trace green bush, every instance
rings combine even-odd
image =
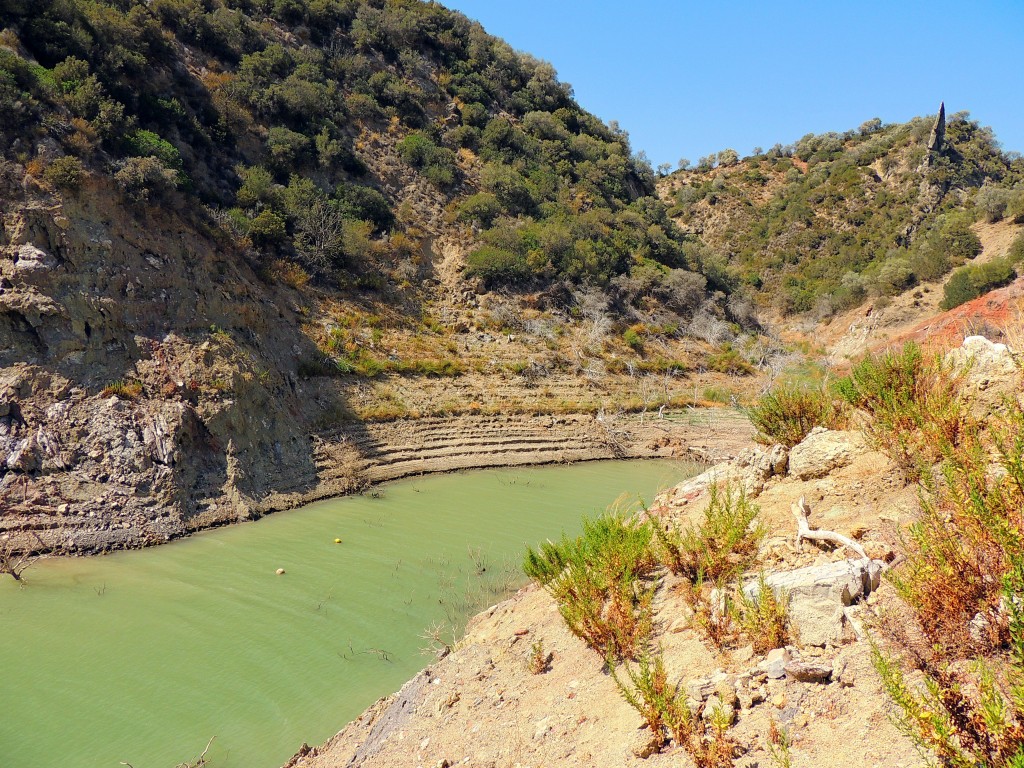
[[[456,210],[456,219],[468,223],[475,222],[484,227],[490,227],[495,219],[502,213],[502,207],[494,195],[486,192],[481,192],[465,198],[458,206]]]
[[[707,355],[707,367],[711,370],[730,375],[738,376],[749,375],[754,372],[754,367],[731,343],[725,342],[718,351]]]
[[[1024,504],[1024,413],[1014,399],[1008,414],[997,422],[990,435],[993,446],[978,442],[950,454],[944,464],[942,482],[931,484],[922,504],[922,515],[912,528],[905,562],[890,576],[909,613],[897,627],[887,621],[880,628],[890,641],[891,655],[874,645],[874,661],[884,686],[899,709],[901,729],[920,747],[935,754],[947,766],[1016,768],[1024,763],[1024,617],[1024,543],[1021,538]],[[903,662],[909,662],[923,678],[923,684],[907,679]],[[906,641],[917,630],[925,640],[919,645]],[[992,446],[998,463],[998,472],[992,471]]]
[[[907,480],[916,480],[948,451],[956,448],[975,427],[959,389],[963,372],[952,369],[940,356],[926,357],[918,345],[908,342],[900,351],[889,350],[880,356],[868,356],[854,366],[850,374],[836,382],[835,392],[852,407],[863,410],[868,418],[864,428],[871,442],[892,458]]]
[[[500,283],[514,283],[530,278],[532,273],[525,258],[516,253],[491,246],[484,246],[471,252],[466,259],[467,264],[466,275],[471,276],[477,276],[482,278],[488,286]]]
[[[624,700],[640,714],[659,750],[670,737],[689,754],[695,764],[701,768],[732,768],[736,744],[725,734],[731,722],[731,713],[722,708],[708,717],[699,717],[700,713],[691,710],[679,685],[669,685],[662,652],[653,655],[645,653],[640,656],[635,669],[629,665],[624,665],[628,684],[623,681],[614,664],[609,665],[611,675]]]
[[[273,247],[281,245],[287,237],[286,223],[282,217],[270,210],[264,210],[249,222],[248,234],[254,245],[258,247]]]
[[[948,310],[974,299],[990,291],[1008,284],[1016,277],[1013,260],[1008,256],[982,264],[965,267],[954,272],[944,285],[944,295],[940,305],[941,309]]]
[[[672,524],[665,527],[654,521],[657,557],[673,574],[681,575],[695,583],[726,581],[739,575],[755,561],[764,531],[755,522],[759,509],[747,499],[745,492],[726,486],[723,490],[712,484],[710,492],[710,499],[699,524],[682,529]]]
[[[765,394],[746,412],[757,433],[754,439],[763,444],[770,445],[778,443],[791,447],[799,443],[816,425],[832,429],[841,428],[846,422],[845,414],[833,399],[830,392],[819,389],[810,389],[791,386],[783,386]]]
[[[450,187],[456,180],[458,171],[454,154],[449,149],[437,146],[429,137],[421,133],[411,133],[398,144],[397,148],[403,160],[421,171],[424,177],[439,187],[444,188]]]
[[[130,157],[121,163],[119,170],[114,174],[115,181],[129,199],[138,202],[148,200],[152,197],[160,198],[176,188],[179,175],[172,170],[165,168],[157,157]]]
[[[546,542],[537,550],[527,548],[523,567],[527,576],[546,588],[558,603],[560,612],[571,631],[605,658],[619,659],[634,657],[641,653],[652,629],[652,604],[654,589],[647,582],[655,567],[651,546],[652,527],[649,523],[629,518],[620,513],[608,513],[593,520],[584,520],[583,534],[574,540],[564,536],[559,543]]]
[[[147,130],[137,130],[127,137],[126,142],[130,154],[139,157],[151,156],[159,159],[163,167],[180,171],[183,167],[181,156],[178,149],[155,133]]]
[[[643,339],[637,331],[633,328],[628,328],[623,335],[623,339],[626,345],[635,351],[640,352],[643,350],[644,344]]]
[[[43,173],[44,181],[56,188],[64,190],[74,190],[79,188],[83,174],[83,167],[81,161],[71,156],[63,156],[53,160],[46,168]]]

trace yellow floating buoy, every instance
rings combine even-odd
[[[276,575],[283,575],[287,572],[282,568],[278,568],[276,571]]]
[[[335,544],[339,544],[342,543],[342,539],[340,538],[335,538],[334,541]]]

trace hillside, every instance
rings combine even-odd
[[[942,115],[915,119],[905,124],[884,125],[877,119],[865,122],[858,130],[806,136],[792,146],[777,146],[742,159],[730,149],[704,159],[693,169],[681,170],[659,180],[659,191],[674,221],[699,239],[709,255],[735,284],[748,286],[757,291],[760,304],[783,316],[812,312],[817,320],[870,301],[880,303],[920,284],[937,281],[978,254],[982,245],[970,227],[975,220],[1024,219],[1024,159],[1001,151],[992,132],[961,111],[946,118]]]
[[[614,424],[621,414],[735,398],[731,374],[754,371],[744,352],[763,348],[750,303],[707,271],[696,243],[668,220],[647,166],[633,158],[626,136],[583,110],[549,65],[516,52],[458,13],[414,0],[328,0],[282,3],[175,0],[112,2],[6,2],[0,16],[0,202],[0,523],[24,548],[77,551],[142,545],[364,486],[380,474],[372,465],[390,450],[368,435],[409,436],[372,426],[406,418],[462,419],[468,430],[498,429],[494,415],[581,415],[587,423],[565,433],[574,449],[530,452],[530,441],[496,435],[497,445],[539,462],[589,456],[663,455],[667,444]],[[485,450],[453,448],[451,461],[429,463],[436,470],[501,462]]]

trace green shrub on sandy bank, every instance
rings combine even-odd
[[[842,429],[848,421],[845,411],[826,390],[784,386],[765,394],[747,411],[747,415],[757,432],[755,440],[765,445],[780,444],[791,447],[799,443],[816,425],[832,429]]]
[[[593,520],[584,521],[584,533],[575,539],[564,538],[558,543],[546,542],[537,550],[528,547],[524,562],[525,574],[546,588],[558,603],[560,612],[571,631],[604,657],[615,659],[636,658],[642,651],[651,633],[654,586],[650,581],[656,565],[651,549],[652,528],[649,523],[629,518],[620,513],[608,513]]]
[[[717,582],[735,578],[754,562],[764,531],[755,521],[759,510],[742,492],[728,486],[722,489],[712,485],[709,501],[700,524],[681,529],[674,524],[662,525],[655,521],[654,530],[657,558],[674,574],[683,576],[694,583]]]
[[[962,372],[955,370],[938,355],[926,356],[918,345],[908,342],[900,351],[889,350],[880,356],[869,356],[854,366],[850,374],[837,382],[835,391],[850,405],[864,412],[866,417],[865,432],[872,443],[891,457],[907,480],[916,480],[949,451],[960,445],[974,425],[960,390]]]
[[[984,264],[967,266],[953,272],[943,287],[944,295],[939,307],[943,310],[949,310],[985,294],[990,291],[1008,284],[1016,278],[1015,262],[1009,256],[992,260]]]
[[[732,716],[722,708],[712,714],[708,722],[690,710],[683,691],[676,685],[669,684],[661,651],[654,654],[642,654],[635,667],[625,663],[622,668],[628,682],[624,681],[615,667],[610,665],[611,675],[623,698],[641,715],[656,745],[660,749],[670,737],[687,751],[696,765],[702,768],[731,768],[736,745],[726,734]]]

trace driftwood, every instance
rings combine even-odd
[[[864,560],[870,559],[863,548],[858,543],[847,537],[832,531],[811,529],[808,520],[811,508],[802,495],[797,503],[791,504],[791,510],[796,520],[798,528],[797,535],[797,547],[800,548],[803,540],[822,541],[827,541],[844,546],[853,551]]]

